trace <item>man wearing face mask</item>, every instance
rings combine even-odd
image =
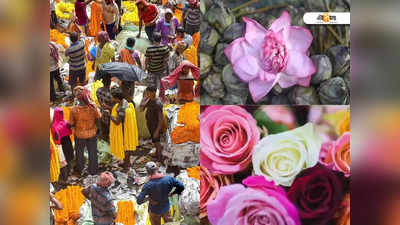
[[[104,21],[106,24],[106,30],[109,35],[110,39],[115,40],[115,37],[118,30],[120,18],[118,6],[114,1],[115,0],[104,0],[103,7],[102,5],[103,11],[103,17]]]
[[[167,45],[172,42],[175,38],[175,31],[179,24],[178,20],[173,15],[173,14],[172,10],[168,8],[168,9],[165,10],[165,15],[163,19],[159,20],[156,26],[155,32],[157,32],[161,33],[162,39],[161,44],[166,46]]]

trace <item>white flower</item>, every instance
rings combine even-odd
[[[308,123],[308,124],[290,131],[285,132],[264,137],[254,148],[252,159],[255,174],[265,176],[267,180],[274,181],[276,185],[290,186],[298,174],[304,169],[312,167],[316,165],[318,161],[322,142],[321,138],[314,132],[314,128],[312,123]]]

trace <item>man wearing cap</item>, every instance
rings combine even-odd
[[[182,41],[188,44],[186,45],[189,46],[193,44],[193,39],[191,35],[185,33],[185,29],[181,26],[180,26],[176,29],[176,33],[177,41]]]
[[[169,213],[170,209],[169,197],[175,194],[181,194],[184,189],[184,185],[173,177],[164,175],[159,172],[159,169],[155,162],[148,162],[146,165],[146,169],[148,173],[149,177],[149,181],[143,186],[142,190],[137,199],[137,204],[142,204],[148,200],[149,200],[149,210],[150,220],[152,225],[161,225],[161,218],[163,218],[165,223],[173,221]],[[174,187],[176,188],[171,194],[171,192]]]
[[[93,220],[95,225],[113,225],[115,221],[117,211],[113,203],[113,198],[112,200],[111,194],[108,189],[114,181],[114,178],[111,172],[103,172],[99,177],[97,183],[93,184],[86,188],[82,190],[82,193],[91,203]]]

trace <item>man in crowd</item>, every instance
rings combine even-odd
[[[160,79],[165,76],[168,72],[169,49],[168,46],[161,45],[161,33],[154,33],[153,36],[154,41],[154,45],[148,47],[146,51],[146,58],[145,62],[147,70],[149,74],[149,82],[148,86],[152,86],[160,88],[160,96],[164,96],[164,91],[160,85]]]
[[[76,20],[75,22],[78,26],[81,32],[81,34],[85,34],[87,31],[86,27],[88,23],[88,18],[86,9],[87,7],[93,0],[77,0],[75,3],[75,14]]]
[[[157,7],[153,4],[149,3],[145,0],[136,0],[136,4],[139,12],[139,32],[137,36],[139,38],[141,37],[141,33],[143,25],[145,26],[145,31],[149,40],[153,43],[153,33],[156,27],[156,23],[159,17],[159,13]]]
[[[189,5],[185,10],[184,8],[183,17],[183,23],[186,33],[192,35],[199,31],[200,29],[201,19],[200,4],[199,0],[187,0],[189,1]]]
[[[129,37],[126,42],[126,44],[124,48],[120,51],[119,56],[119,60],[117,61],[127,63],[131,65],[136,65],[140,67],[138,68],[142,68],[141,61],[139,56],[139,52],[134,49],[134,48],[136,41],[134,38]]]
[[[84,168],[84,164],[85,160],[84,155],[84,151],[85,147],[87,148],[89,157],[89,166],[88,171],[92,178],[97,174],[98,160],[97,140],[96,133],[97,133],[96,120],[101,118],[101,114],[91,100],[90,96],[90,92],[86,88],[81,86],[77,86],[74,90],[74,92],[78,101],[78,106],[73,106],[70,112],[70,118],[69,122],[74,129],[75,139],[76,160],[77,160],[75,175],[79,177],[81,176]]]
[[[118,5],[113,1],[115,0],[103,0],[105,1],[103,5],[103,17],[108,35],[111,40],[115,40],[116,34],[117,34],[119,25],[120,17]]]
[[[69,48],[65,51],[65,55],[70,58],[69,59],[69,72],[70,74],[69,79],[69,83],[71,87],[72,91],[77,84],[77,80],[79,77],[79,81],[83,87],[86,83],[86,73],[85,50],[85,43],[83,39],[79,40],[78,39],[78,34],[75,32],[71,32],[70,35],[71,44]]]
[[[161,102],[156,98],[156,87],[148,87],[143,94],[142,101],[140,105],[140,110],[143,111],[147,108],[145,117],[146,117],[147,126],[152,137],[152,141],[156,148],[156,156],[158,161],[162,162],[162,145],[160,141],[160,138],[162,130],[164,119],[162,110],[163,106]]]
[[[180,26],[179,26],[176,31],[177,40],[179,41],[183,41],[183,42],[187,43],[188,47],[189,46],[193,44],[193,39],[191,35],[185,33],[185,31],[184,27]]]
[[[99,44],[98,44],[96,52],[95,63],[93,64],[96,69],[98,69],[100,64],[112,62],[116,61],[115,60],[115,48],[111,45],[110,40],[110,39],[107,32],[105,31],[100,31],[97,36]]]
[[[175,31],[179,24],[178,20],[174,16],[172,10],[168,8],[166,10],[164,18],[160,19],[157,23],[155,31],[160,33],[162,37],[162,45],[167,45],[172,42],[175,38]]]
[[[82,194],[91,202],[92,213],[94,225],[114,225],[117,213],[117,211],[113,203],[113,200],[110,191],[107,189],[113,184],[114,180],[112,173],[108,172],[103,172],[99,177],[97,182],[82,190]]]
[[[179,41],[177,44],[175,51],[171,54],[168,65],[169,67],[169,71],[173,71],[186,59],[184,53],[184,52],[187,47],[187,43],[183,42],[184,41]]]
[[[163,218],[165,223],[172,222],[169,211],[170,211],[170,206],[169,197],[175,194],[181,194],[184,189],[184,185],[173,177],[163,175],[159,171],[157,164],[153,162],[148,162],[145,166],[149,177],[149,181],[143,186],[142,190],[137,199],[137,204],[142,204],[147,201],[149,201],[149,208],[150,220],[152,225],[161,225],[161,218]],[[174,187],[175,188],[174,192],[170,193]]]
[[[103,77],[102,82],[104,86],[100,88],[96,91],[96,95],[100,106],[101,114],[102,112],[100,131],[100,137],[104,140],[108,142],[109,142],[109,134],[110,120],[110,116],[108,115],[103,112],[107,110],[111,111],[113,106],[112,96],[111,93],[110,89],[111,83],[111,77],[107,76]]]
[[[50,56],[50,101],[52,102],[56,100],[56,94],[54,84],[54,79],[56,80],[58,85],[58,89],[63,92],[64,92],[64,87],[60,73],[59,65],[58,65],[60,57],[58,52],[58,48],[54,42],[49,42]]]

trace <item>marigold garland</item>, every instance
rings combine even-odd
[[[197,143],[199,143],[200,139],[200,123],[198,119],[200,112],[200,107],[199,103],[195,102],[189,102],[181,107],[178,113],[178,118],[177,122],[185,126],[179,126],[175,127],[171,134],[171,139],[174,144],[179,144],[184,143],[190,141]]]
[[[56,16],[61,19],[65,19],[68,20],[71,18],[71,14],[74,9],[74,4],[72,3],[67,3],[62,1],[56,4]]]
[[[194,45],[197,50],[199,48],[200,38],[200,32],[198,32],[192,35],[193,43],[193,47]]]
[[[98,107],[100,107],[100,102],[99,104],[98,99],[96,93],[98,89],[104,86],[101,80],[97,80],[97,81],[92,83],[91,86],[91,96],[93,100]]]
[[[191,130],[193,130],[197,128],[199,128],[200,123],[198,119],[198,116],[200,112],[200,104],[196,102],[188,102],[182,106],[178,113],[178,121],[176,122],[183,124]]]
[[[131,1],[124,1],[123,0],[122,5],[126,10],[126,12],[122,15],[121,20],[121,25],[124,25],[128,23],[131,23],[137,26],[139,25],[139,19],[138,10],[135,2]]]
[[[196,166],[196,167],[187,168],[186,171],[187,169],[188,176],[195,179],[200,180],[200,166]]]
[[[63,46],[64,48],[68,48],[68,46],[65,41],[65,35],[61,33],[57,30],[55,29],[51,29],[50,32],[50,41],[52,41]]]
[[[119,201],[117,205],[118,208],[117,217],[115,221],[117,223],[121,223],[125,225],[135,225],[135,216],[134,205],[132,201]]]
[[[118,126],[113,122],[110,123],[110,151],[118,160],[123,160],[125,156],[125,151],[134,151],[138,145],[138,131],[136,117],[135,109],[132,103],[129,103],[129,107],[125,111],[125,116],[124,127],[121,122]],[[112,116],[117,118],[117,113],[118,103],[112,108]]]
[[[186,59],[196,66],[198,66],[198,61],[197,48],[193,45],[189,46],[184,52],[184,56],[185,54]]]
[[[50,170],[50,182],[57,182],[59,178],[60,172],[60,164],[59,159],[58,150],[53,140],[52,134],[50,131],[50,164],[49,162]]]
[[[100,6],[97,2],[93,2],[91,5],[91,15],[90,19],[89,30],[88,32],[89,36],[96,37],[97,39],[97,35],[101,30],[101,23],[104,21],[102,15],[102,11],[101,4]],[[105,30],[105,25],[103,26],[104,30]],[[103,24],[105,24],[104,22]]]
[[[76,224],[75,220],[79,219],[80,216],[79,211],[81,207],[84,202],[85,198],[81,192],[82,188],[78,186],[68,186],[67,188],[60,191],[55,194],[55,198],[62,204],[63,208],[62,210],[55,210],[55,215],[56,225],[61,225],[65,224],[70,225],[76,225]]]

